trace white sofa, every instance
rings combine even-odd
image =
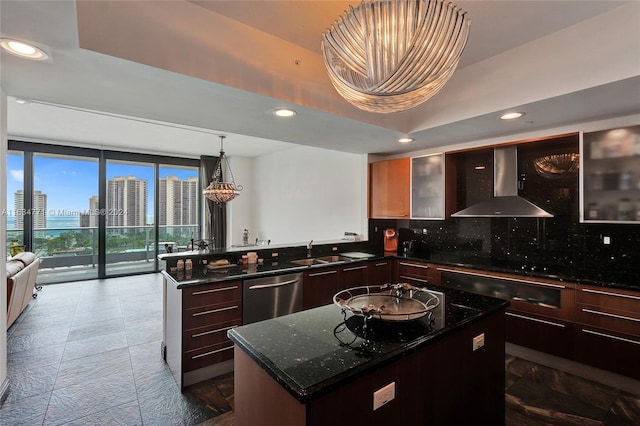
[[[36,257],[34,253],[30,252],[24,252],[18,254],[7,261],[7,328],[11,326],[26,307],[31,299],[35,297],[34,291],[39,267],[41,259]]]

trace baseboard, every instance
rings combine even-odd
[[[6,377],[0,388],[0,404],[4,402],[8,395],[9,391],[9,379],[7,378]]]
[[[213,378],[233,371],[234,363],[232,359],[226,361],[192,371],[183,374],[183,388],[199,382]]]
[[[604,385],[625,391],[635,395],[640,395],[640,381],[634,379],[584,364],[531,349],[522,346],[506,343],[505,346],[505,353],[520,358],[577,376],[600,383]]]

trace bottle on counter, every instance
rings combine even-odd
[[[244,246],[248,245],[249,235],[249,233],[248,229],[245,228],[243,231],[242,238],[242,243]]]
[[[184,263],[185,267],[186,270],[189,271],[193,269],[192,259],[186,259]]]
[[[177,263],[177,270],[180,271],[184,271],[184,266],[185,268],[184,261],[185,260],[178,260]]]

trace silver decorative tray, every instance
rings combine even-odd
[[[426,290],[404,283],[388,284],[381,286],[362,286],[343,290],[335,294],[333,298],[335,304],[342,308],[343,312],[349,311],[356,315],[363,316],[368,319],[373,318],[389,321],[408,321],[421,318],[440,305],[440,301],[438,297]],[[419,300],[415,298],[417,294],[429,296],[424,300]]]

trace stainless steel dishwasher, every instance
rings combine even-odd
[[[301,311],[303,302],[302,293],[302,273],[290,274],[246,280],[243,283],[243,324],[247,324],[273,318],[284,315],[296,312]]]

